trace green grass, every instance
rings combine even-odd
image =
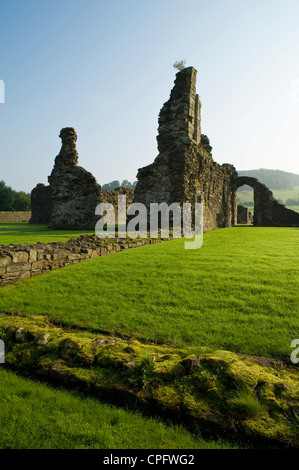
[[[26,222],[21,223],[0,223],[0,244],[4,245],[26,243],[31,244],[39,242],[45,243],[56,242],[65,242],[73,237],[77,237],[83,234],[88,234],[92,231],[60,230],[49,230],[47,226],[45,225],[30,224]]]
[[[279,357],[289,362],[291,341],[298,337],[299,273],[299,228],[271,228],[239,227],[205,233],[203,247],[198,250],[184,250],[184,240],[177,240],[125,251],[72,266],[2,288],[0,292],[0,309],[6,312],[21,311],[23,315],[44,314],[68,324],[126,334],[153,341],[168,342],[179,347],[205,346],[222,348],[248,354]]]
[[[260,413],[266,409],[266,408],[252,391],[248,389],[242,389],[232,393],[232,399],[228,400],[228,404],[232,412],[235,412],[237,416],[244,415],[242,416],[249,417],[254,416]]]
[[[230,444],[218,442],[207,442],[195,437],[179,426],[167,425],[160,420],[147,418],[138,413],[134,413],[101,403],[94,399],[81,397],[71,392],[54,389],[44,384],[20,377],[11,372],[0,369],[0,414],[1,430],[0,449],[137,449],[198,449],[233,448]]]

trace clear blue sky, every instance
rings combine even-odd
[[[197,91],[202,102],[202,132],[210,137],[215,161],[233,163],[237,169],[271,168],[299,173],[299,0],[293,0],[188,0],[0,0],[0,77],[6,84],[6,103],[0,105],[0,137],[1,179],[17,190],[29,191],[39,182],[46,183],[60,148],[59,132],[62,127],[73,126],[78,134],[79,164],[94,174],[100,185],[115,179],[136,180],[137,169],[152,162],[157,154],[156,140],[159,110],[168,98],[175,78],[174,61],[184,59],[198,70]]]

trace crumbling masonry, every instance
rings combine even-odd
[[[164,104],[159,115],[159,134],[157,138],[159,154],[153,164],[139,170],[137,177],[138,181],[135,191],[134,202],[142,202],[148,209],[151,203],[193,203],[200,202],[204,204],[204,231],[234,225],[236,218],[236,192],[232,190],[232,181],[237,178],[236,169],[231,165],[220,165],[214,162],[210,153],[201,142],[201,119],[200,115],[201,105],[199,98],[196,94],[196,71],[192,66],[178,73],[169,101]]]
[[[139,170],[137,177],[138,181],[134,196],[134,202],[143,203],[149,211],[151,203],[191,203],[202,202],[204,210],[204,231],[237,225],[237,188],[246,184],[254,188],[254,226],[299,226],[299,214],[287,209],[276,201],[269,189],[254,178],[239,177],[235,168],[229,164],[220,165],[212,160],[211,148],[201,134],[201,104],[196,91],[196,79],[197,71],[191,66],[177,73],[174,87],[168,100],[162,108],[159,117],[158,149],[159,153],[153,163]],[[76,134],[74,129],[66,128],[61,131],[62,146],[49,180],[50,186],[38,185],[32,192],[32,223],[47,223],[55,228],[62,227],[95,228],[95,208],[101,202],[112,202],[116,207],[118,194],[127,194],[128,205],[133,200],[133,193],[123,189],[115,192],[103,191],[92,175],[78,165],[78,155],[76,149]]]
[[[118,199],[118,195],[126,195],[127,199],[127,205],[131,203],[133,199],[133,191],[129,188],[121,188],[111,191],[103,191],[93,175],[78,165],[78,154],[76,148],[77,134],[73,128],[65,128],[61,130],[59,137],[62,141],[61,149],[55,160],[55,164],[51,174],[48,178],[49,186],[39,184],[32,190],[31,197],[31,204],[32,214],[30,222],[40,224],[46,224],[53,228],[73,228],[94,230],[96,222],[99,218],[95,216],[95,207],[102,202],[107,202],[117,206]]]

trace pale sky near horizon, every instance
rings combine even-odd
[[[169,96],[175,77],[174,61],[186,58],[186,66],[194,66],[198,71],[197,88],[202,104],[202,132],[209,136],[213,150],[213,159],[219,163],[232,163],[239,170],[262,168],[278,169],[299,174],[299,144],[298,140],[299,108],[299,0],[208,0],[107,0],[0,0],[0,78],[5,84],[5,103],[0,103],[0,148],[1,170],[0,178],[15,189],[29,192],[39,182],[46,183],[61,145],[58,135],[62,127],[74,127],[78,135],[79,164],[94,174],[100,184],[116,180],[135,180],[138,168],[152,163],[157,154],[156,140],[159,111]]]

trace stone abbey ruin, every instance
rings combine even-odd
[[[272,192],[255,178],[239,176],[233,165],[229,164],[220,165],[213,160],[208,140],[201,135],[201,103],[196,92],[196,81],[197,71],[191,66],[177,73],[175,83],[169,99],[160,110],[157,141],[159,153],[153,163],[139,170],[137,176],[138,182],[134,192],[128,188],[120,188],[114,191],[103,191],[93,175],[78,165],[78,154],[76,148],[77,135],[73,128],[63,128],[60,133],[62,144],[60,152],[56,158],[54,167],[48,179],[49,186],[39,184],[32,190],[32,212],[31,223],[43,223],[55,228],[70,228],[93,229],[96,223],[95,208],[100,202],[109,202],[117,206],[118,194],[126,194],[128,206],[132,201],[142,203],[149,209],[151,203],[203,203],[204,231],[233,226],[237,224],[237,189],[246,184],[254,189],[254,212],[253,225],[258,226],[299,226],[299,214],[286,208],[275,199]]]

